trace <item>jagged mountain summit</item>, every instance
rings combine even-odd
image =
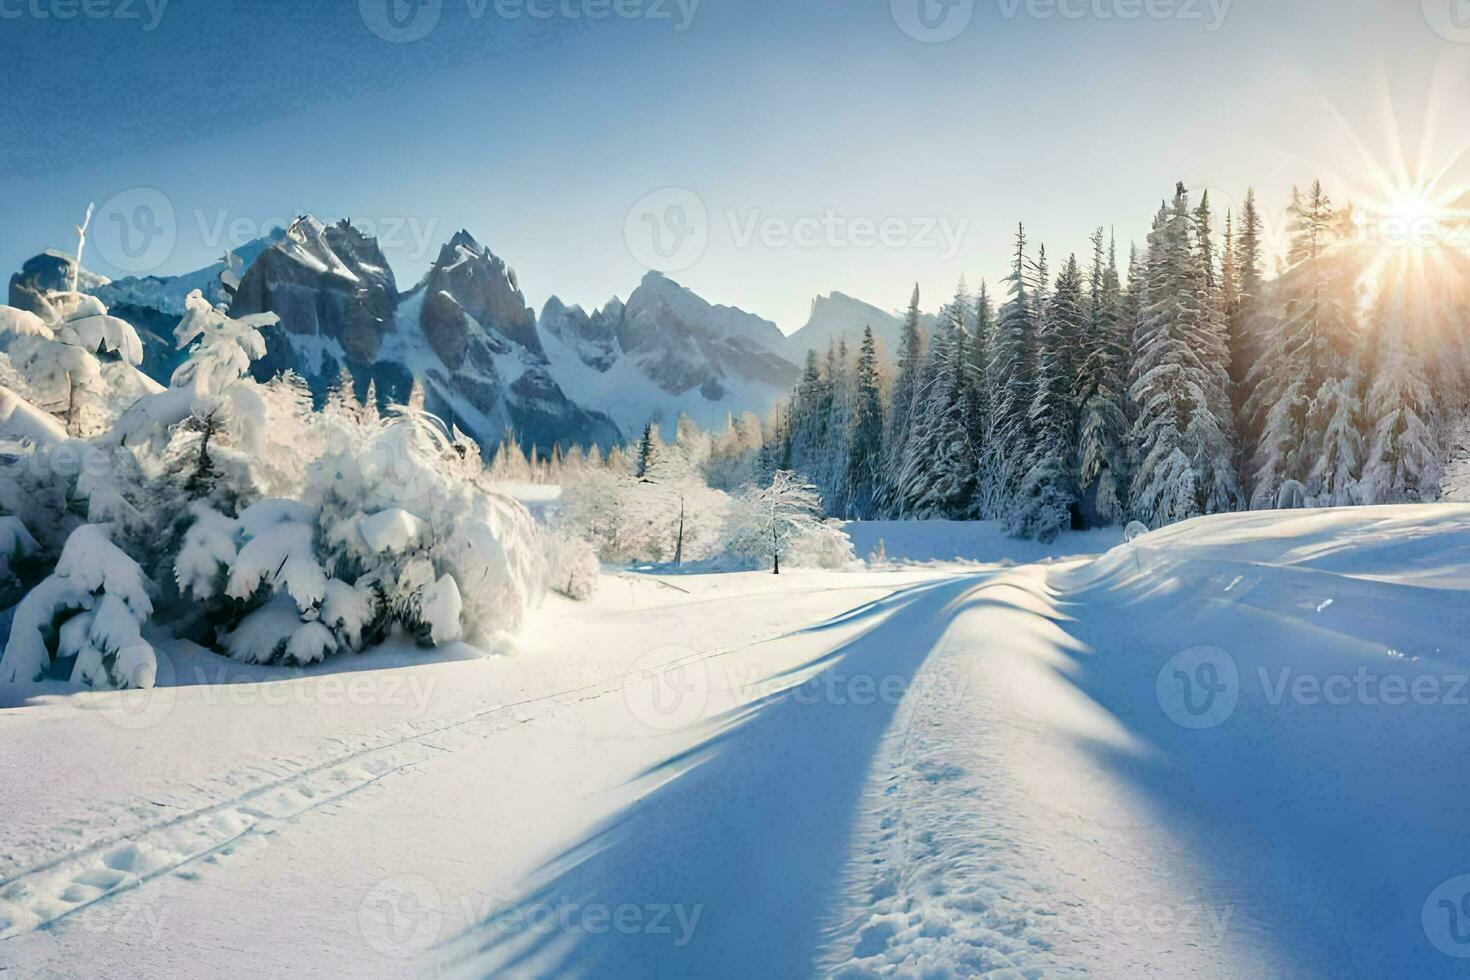
[[[842,336],[854,347],[868,323],[892,346],[901,318],[838,292],[816,299],[808,325],[788,338],[769,320],[730,306],[713,304],[663,274],[649,273],[625,300],[616,297],[590,312],[552,296],[538,315],[528,306],[513,268],[463,229],[450,238],[420,282],[403,292],[377,241],[344,220],[328,224],[306,214],[285,228],[233,251],[237,266],[230,274],[224,261],[184,275],[135,277],[114,281],[84,272],[81,284],[137,329],[145,344],[144,372],[165,382],[178,361],[170,337],[189,291],[200,288],[212,302],[229,302],[234,316],[274,311],[281,323],[265,331],[268,353],[254,368],[260,378],[294,370],[320,395],[348,368],[361,395],[373,380],[383,401],[404,399],[415,380],[424,386],[428,408],[488,446],[511,427],[528,447],[578,443],[607,445],[632,438],[651,420],[669,427],[682,412],[709,428],[745,411],[766,414],[790,392],[807,349],[825,350],[829,341]],[[49,252],[32,259],[11,281],[10,304],[26,309],[69,274],[69,257]],[[220,277],[232,274],[240,279],[231,296]]]
[[[624,303],[617,298],[590,314],[555,297],[547,301],[538,324],[554,373],[581,404],[613,418],[625,434],[635,433],[651,419],[669,424],[682,412],[708,428],[720,425],[728,414],[769,411],[786,394],[799,375],[798,368],[782,352],[785,339],[774,323],[733,307],[713,305],[667,277],[651,271]]]
[[[897,351],[903,322],[903,314],[884,310],[841,292],[835,292],[814,298],[807,323],[785,339],[785,350],[791,359],[800,364],[808,351],[825,352],[833,342],[845,342],[854,352],[860,346],[865,327],[871,326],[877,339],[890,356]],[[921,325],[926,332],[931,331],[935,322],[933,315],[921,316]]]
[[[547,448],[556,443],[609,444],[621,435],[606,417],[585,411],[568,398],[552,377],[535,330],[535,319],[507,265],[463,230],[450,239],[420,283],[402,294],[376,241],[344,221],[327,226],[308,215],[293,223],[281,240],[262,252],[246,272],[232,307],[234,315],[270,311],[279,314],[282,323],[267,334],[268,355],[256,368],[264,376],[290,368],[321,392],[336,379],[344,366],[353,374],[360,395],[373,379],[383,399],[404,400],[415,380],[423,385],[428,409],[487,445],[493,445],[509,427],[529,444]]]

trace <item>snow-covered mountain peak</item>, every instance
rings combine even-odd
[[[860,343],[865,328],[871,327],[880,343],[890,352],[896,351],[903,318],[901,313],[888,311],[839,291],[813,298],[808,322],[786,339],[787,356],[799,363],[810,350],[825,352],[830,343],[844,341],[855,350]],[[926,330],[932,328],[934,317],[925,315],[920,322]]]

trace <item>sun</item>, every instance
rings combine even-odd
[[[1430,186],[1387,183],[1378,192],[1363,202],[1357,221],[1359,232],[1367,244],[1386,249],[1423,251],[1442,248],[1456,243],[1456,227],[1463,223],[1464,213],[1454,206],[1456,194]]]
[[[1384,212],[1384,218],[1408,225],[1439,221],[1442,216],[1443,209],[1425,196],[1422,192],[1410,190],[1405,192],[1401,192],[1388,200]]]

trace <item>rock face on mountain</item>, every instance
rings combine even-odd
[[[165,383],[179,359],[170,339],[189,290],[199,288],[214,302],[231,302],[234,315],[274,311],[282,323],[266,331],[268,355],[253,368],[261,379],[292,369],[321,396],[347,366],[361,395],[373,379],[383,402],[405,400],[415,380],[423,384],[429,409],[490,447],[511,427],[527,443],[548,451],[555,443],[609,444],[634,438],[650,420],[670,427],[682,412],[708,428],[722,425],[728,414],[765,413],[786,397],[799,375],[800,356],[772,322],[735,308],[712,304],[665,276],[651,272],[629,296],[590,313],[552,297],[538,318],[528,306],[513,270],[464,230],[452,236],[418,285],[402,294],[376,241],[345,221],[327,225],[306,215],[266,238],[233,251],[246,265],[233,299],[221,285],[222,262],[183,276],[130,278],[112,282],[84,273],[83,288],[103,296],[115,314],[135,325],[144,341],[146,373]],[[70,257],[50,252],[31,261],[11,282],[11,303],[28,309],[26,298],[54,288],[70,273]]]
[[[611,444],[622,436],[612,421],[574,405],[554,379],[536,331],[536,320],[507,265],[462,230],[447,243],[419,285],[401,295],[377,242],[346,222],[325,226],[309,216],[294,222],[282,239],[264,250],[245,273],[231,311],[238,314],[271,310],[281,317],[281,326],[267,334],[268,357],[257,365],[257,374],[267,377],[287,368],[303,375],[318,393],[334,382],[343,365],[353,373],[360,394],[372,378],[384,400],[404,401],[415,380],[424,386],[427,409],[491,447],[511,428],[527,443],[548,451],[555,443]]]
[[[554,337],[576,353],[583,364],[600,372],[608,371],[621,355],[617,334],[617,326],[621,319],[624,305],[615,298],[606,307],[589,315],[579,306],[568,307],[554,295],[546,303],[538,322],[539,333]]]
[[[659,273],[651,271],[628,299],[615,331],[624,354],[636,362],[642,372],[672,396],[697,388],[708,400],[719,401],[731,379],[788,389],[799,376],[796,366],[779,355],[785,339],[774,323],[732,307],[713,305]]]
[[[520,291],[513,269],[462,230],[444,248],[420,284],[401,298],[394,332],[384,350],[384,360],[407,366],[425,385],[429,410],[458,425],[488,446],[508,428],[545,451],[557,442],[608,445],[623,438],[613,421],[576,404],[557,383],[536,330],[536,319]]]
[[[535,314],[526,304],[513,272],[504,262],[479,244],[467,231],[461,230],[446,244],[422,284],[426,297],[423,314],[425,333],[434,349],[451,369],[458,370],[466,353],[464,341],[465,316],[490,329],[509,342],[539,353],[542,348],[537,334]]]
[[[890,358],[897,354],[904,315],[887,311],[840,292],[814,298],[809,319],[805,325],[785,339],[784,351],[791,360],[801,364],[809,350],[824,354],[831,343],[845,340],[850,350],[856,352],[860,346],[865,328],[871,326],[882,348]],[[933,329],[936,319],[931,315],[923,315],[920,319],[921,328],[927,333]]]
[[[27,261],[19,272],[13,274],[10,280],[7,305],[34,313],[47,320],[55,319],[56,314],[45,297],[48,292],[71,289],[71,277],[76,263],[73,256],[53,250],[48,250]],[[82,269],[78,277],[78,288],[85,292],[107,285],[109,280]]]
[[[297,344],[297,338],[312,338],[336,343],[351,362],[365,366],[376,362],[385,330],[391,329],[398,293],[394,276],[376,242],[345,221],[328,226],[307,215],[292,223],[281,240],[263,251],[246,271],[231,308],[236,315],[274,311],[282,320],[277,330],[292,342],[269,344],[273,355]],[[310,375],[295,363],[281,363],[285,358],[268,357],[259,369],[273,374],[288,367]]]
[[[721,427],[728,415],[751,410],[763,415],[786,396],[799,375],[796,365],[780,354],[784,339],[775,324],[738,309],[710,304],[686,288],[660,274],[650,272],[625,303],[616,298],[592,314],[553,297],[544,307],[538,326],[554,374],[574,401],[612,418],[627,438],[636,435],[650,420],[670,428],[680,414],[687,414],[704,427]]]

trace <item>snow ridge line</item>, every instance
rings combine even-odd
[[[230,852],[234,845],[256,834],[296,820],[370,786],[389,775],[423,763],[438,753],[455,751],[426,740],[453,733],[508,712],[554,702],[559,707],[598,699],[625,687],[633,676],[646,683],[665,671],[730,655],[789,637],[789,630],[701,655],[677,657],[653,667],[601,679],[566,690],[482,709],[414,734],[392,738],[323,761],[225,799],[159,821],[105,837],[0,879],[0,941],[12,939],[52,924],[159,877]],[[467,733],[482,738],[538,720],[539,715],[527,715],[487,730]],[[375,758],[408,747],[436,750],[405,761]],[[283,812],[270,812],[268,795],[279,793],[286,805]],[[907,585],[864,607],[881,604],[917,587]],[[319,790],[311,784],[320,777],[337,785]],[[376,760],[385,763],[375,772],[363,770]],[[264,809],[251,805],[263,801]]]
[[[920,669],[922,677],[947,679],[933,689],[968,689],[972,695],[962,700],[901,703],[873,768],[849,866],[841,882],[847,905],[830,911],[813,964],[818,974],[842,976],[928,972],[967,976],[999,972],[1072,974],[1071,968],[1059,960],[1042,926],[1050,904],[1042,886],[1017,875],[1013,861],[1015,829],[997,819],[997,775],[975,765],[972,754],[991,752],[994,699],[1005,695],[975,683],[973,660],[989,653],[951,625]],[[1053,601],[1045,566],[1028,566],[1042,570],[1036,577],[1010,570],[978,585],[971,600],[1009,589],[1049,604]]]

